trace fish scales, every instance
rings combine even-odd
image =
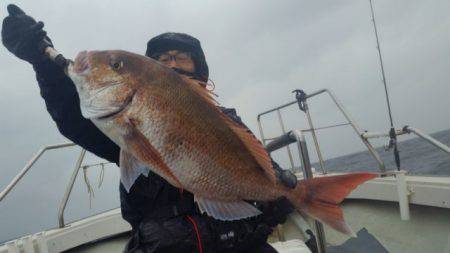
[[[175,176],[180,179],[181,183],[187,186],[186,189],[194,192],[205,191],[207,196],[215,195],[222,196],[226,199],[258,199],[267,196],[267,192],[255,191],[255,185],[269,183],[265,177],[257,177],[261,170],[248,169],[249,166],[258,167],[255,161],[251,164],[243,163],[243,159],[254,160],[245,150],[239,139],[227,128],[215,128],[213,124],[223,124],[215,112],[200,100],[196,102],[188,99],[190,90],[186,84],[178,84],[179,91],[172,93],[157,92],[149,89],[136,93],[135,101],[143,106],[130,107],[138,110],[130,110],[127,115],[131,118],[142,118],[146,120],[137,126],[152,142],[160,152],[168,166],[173,168]],[[245,187],[250,196],[242,196],[242,189],[239,183],[234,184],[229,182],[239,182],[243,180],[249,183],[256,180],[261,179]],[[163,83],[158,86],[167,91],[166,87],[171,84]],[[236,147],[235,150],[225,148],[227,143]],[[249,173],[241,174],[235,172],[244,170]],[[237,153],[242,155],[235,156],[236,149],[240,150]],[[224,164],[229,165],[221,167],[217,164]],[[208,178],[209,180],[198,180],[201,178]],[[148,117],[139,116],[148,114]],[[177,82],[183,82],[180,78]],[[205,124],[208,120],[211,124]]]
[[[268,154],[254,136],[245,129],[225,116],[217,107],[210,94],[195,81],[184,78],[174,71],[149,58],[123,51],[101,51],[81,52],[77,57],[74,65],[69,65],[68,74],[74,82],[80,97],[80,106],[84,117],[91,119],[96,126],[121,148],[121,158],[120,167],[126,170],[131,169],[138,164],[143,164],[175,186],[192,192],[200,209],[215,218],[226,220],[241,219],[262,213],[245,200],[267,201],[285,197],[294,205],[296,209],[324,222],[342,233],[353,234],[344,221],[343,214],[338,205],[351,191],[360,184],[375,177],[375,174],[361,173],[305,180],[300,181],[295,189],[289,189],[276,179]]]

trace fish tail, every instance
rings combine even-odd
[[[348,225],[346,223],[344,219],[343,212],[339,205],[348,194],[359,185],[378,176],[377,174],[371,173],[352,173],[352,174],[324,177],[303,180],[298,183],[296,188],[287,196],[291,203],[295,206],[297,210],[303,212],[316,219],[347,235],[353,236],[355,235]]]

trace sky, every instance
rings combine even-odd
[[[81,50],[94,50],[119,49],[144,54],[147,40],[161,33],[171,31],[191,34],[201,41],[210,69],[210,79],[214,81],[219,102],[224,106],[236,108],[245,123],[259,136],[256,118],[258,113],[294,100],[293,89],[303,89],[308,93],[325,88],[332,90],[361,128],[371,131],[387,131],[389,127],[384,91],[368,1],[353,0],[303,1],[294,0],[276,1],[181,1],[138,1],[96,1],[25,0],[23,1],[0,1],[0,18],[5,18],[7,3],[16,3],[29,14],[45,23],[45,28],[57,49],[70,59]],[[450,82],[450,2],[446,0],[425,1],[417,0],[373,0],[395,126],[411,125],[430,133],[450,128],[449,108]],[[16,58],[0,45],[0,161],[0,189],[4,187],[40,147],[67,141],[58,131],[47,112],[30,64]],[[319,131],[319,141],[324,158],[330,158],[362,150],[363,146],[349,126],[336,129]],[[33,169],[37,173],[45,173],[56,182],[66,182],[79,151],[75,148],[68,151],[54,151]],[[344,122],[344,118],[325,95],[309,100],[310,108],[315,127]],[[307,128],[305,115],[294,106],[282,112],[288,130]],[[265,136],[274,137],[281,134],[275,114],[263,118]],[[312,159],[316,160],[312,142],[308,136]],[[279,152],[280,164],[286,164],[286,156]],[[374,141],[375,145],[384,145],[384,141]],[[96,158],[90,156],[89,161],[96,162]],[[33,179],[27,179],[32,185]]]

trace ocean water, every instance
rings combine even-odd
[[[26,176],[0,204],[0,243],[28,234],[57,227],[57,216],[59,203],[63,196],[65,188],[69,180],[78,152],[72,152],[68,153],[58,153],[57,157],[45,157],[39,161],[36,168],[30,171]],[[99,181],[101,168],[95,167],[88,170],[86,175],[96,194],[89,200],[84,179],[84,174],[80,171],[66,209],[65,218],[66,222],[70,222],[115,208],[119,206],[119,176],[117,167],[113,165],[106,165],[103,183]],[[398,143],[401,154],[402,169],[407,170],[410,174],[440,176],[450,176],[450,156],[422,139],[414,138]],[[353,154],[331,159],[325,161],[325,168],[329,171],[345,172],[364,171],[372,171],[377,172],[377,164],[368,152],[359,152]],[[395,169],[392,151],[387,152],[382,148],[377,148],[388,169]],[[450,129],[432,134],[432,136],[450,147]],[[98,161],[93,155],[88,155],[86,163]],[[319,165],[315,162],[314,167],[319,170]]]
[[[398,149],[400,150],[401,164],[401,169],[407,170],[409,174],[414,175],[445,176],[450,176],[450,155],[439,149],[423,139],[419,138],[413,138],[405,141],[398,142]],[[326,160],[324,164],[327,171],[334,172],[346,172],[367,171],[378,172],[377,168],[377,164],[374,159],[368,151],[365,151]],[[385,164],[387,169],[397,169],[393,157],[393,150],[385,151],[383,146],[376,149],[380,155]],[[431,134],[432,137],[449,146],[450,146],[450,129]],[[312,165],[316,170],[321,167],[317,162]]]

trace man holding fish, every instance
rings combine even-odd
[[[122,216],[133,226],[133,236],[126,248],[125,252],[276,252],[266,241],[272,227],[284,221],[288,213],[295,209],[322,221],[340,232],[351,235],[352,231],[345,222],[342,211],[338,205],[356,186],[376,176],[369,173],[359,173],[306,180],[296,184],[295,178],[275,165],[261,144],[242,122],[233,109],[219,107],[211,94],[205,87],[208,80],[208,67],[199,41],[191,36],[177,33],[165,33],[150,40],[147,45],[146,57],[123,51],[83,51],[63,70],[48,59],[43,53],[42,40],[46,41],[46,46],[53,46],[44,31],[42,22],[36,22],[16,6],[11,5],[7,7],[10,14],[3,22],[2,39],[5,46],[18,57],[32,63],[48,110],[63,135],[95,154],[119,165],[121,170],[121,198]]]
[[[129,177],[122,175],[120,189],[122,215],[132,226],[134,234],[127,247],[130,252],[139,248],[154,248],[154,252],[167,252],[171,251],[190,252],[198,246],[193,224],[185,216],[189,215],[199,228],[202,243],[211,248],[214,252],[251,248],[257,252],[275,252],[265,243],[272,226],[284,222],[286,215],[293,209],[285,199],[268,203],[259,203],[265,215],[257,219],[226,222],[219,221],[199,214],[194,205],[192,195],[183,191],[183,202],[177,189],[155,174],[146,172]],[[78,96],[72,82],[63,71],[47,58],[38,44],[46,37],[42,22],[37,22],[15,5],[9,5],[8,10],[10,15],[4,19],[2,30],[2,41],[7,48],[18,57],[31,63],[36,72],[39,85],[48,110],[63,135],[84,148],[97,155],[119,165],[119,156],[120,148],[95,127],[90,120],[83,118],[80,111]],[[185,34],[167,33],[156,37],[149,41],[146,54],[182,74],[200,81],[204,84],[208,81],[208,68],[199,40]],[[235,110],[228,108],[220,108],[224,113],[237,122],[242,123]],[[294,177],[276,167],[280,176],[288,185],[293,183]],[[166,236],[171,233],[179,233],[172,236]]]

